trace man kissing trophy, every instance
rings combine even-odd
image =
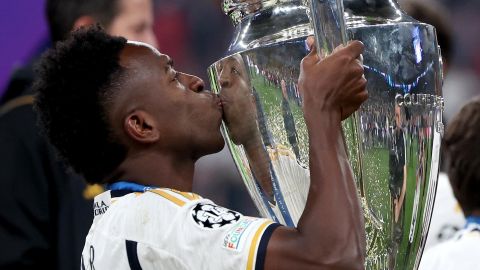
[[[309,52],[306,37],[315,33],[317,47],[321,57],[330,54],[336,46],[353,39],[362,41],[365,46],[363,61],[369,98],[354,115],[343,122],[343,131],[364,212],[367,240],[366,269],[416,269],[419,264],[429,226],[437,181],[441,138],[443,133],[442,114],[443,108],[442,87],[443,79],[441,58],[434,27],[415,20],[402,11],[395,0],[295,0],[223,0],[223,8],[235,26],[233,40],[224,57],[208,68],[213,90],[225,100],[223,132],[234,160],[246,186],[261,215],[288,226],[296,226],[305,205],[309,188],[308,137],[301,107],[302,101],[297,84],[301,59]]]

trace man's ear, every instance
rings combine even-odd
[[[159,130],[153,117],[144,111],[134,111],[125,118],[124,125],[125,132],[127,133],[130,138],[140,143],[153,143],[159,140],[160,136]]]
[[[76,19],[73,25],[72,31],[84,26],[88,26],[92,25],[97,22],[96,21],[93,17],[87,15],[79,17],[77,20]]]

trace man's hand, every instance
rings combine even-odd
[[[339,47],[329,56],[321,61],[314,48],[302,62],[299,86],[303,99],[303,108],[308,130],[309,148],[310,186],[305,208],[296,228],[279,227],[273,233],[268,244],[265,262],[265,270],[300,269],[334,269],[357,270],[364,269],[366,250],[366,240],[363,216],[352,170],[350,166],[341,131],[341,120],[353,113],[367,97],[366,82],[363,76],[363,68],[359,60],[363,49],[363,43],[355,41],[344,47]]]
[[[342,45],[336,48],[332,54],[322,60],[318,55],[315,44],[313,44],[313,38],[310,37],[307,41],[311,46],[311,52],[302,60],[299,81],[299,87],[303,100],[304,112],[307,123],[311,120],[314,120],[320,113],[332,113],[338,116],[341,120],[345,119],[358,109],[361,104],[368,98],[368,94],[366,90],[366,80],[364,76],[364,69],[361,60],[361,54],[365,48],[360,41],[352,41],[346,46]]]

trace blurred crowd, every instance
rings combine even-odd
[[[223,13],[221,0],[153,0],[154,23],[153,29],[160,52],[170,55],[174,59],[176,68],[187,73],[199,75],[208,86],[207,67],[223,56],[232,38],[233,26],[228,17]],[[440,20],[446,25],[443,30],[451,41],[447,53],[448,59],[446,63],[448,70],[445,79],[444,91],[445,103],[445,117],[447,125],[460,108],[475,96],[480,94],[480,36],[477,29],[480,24],[480,0],[417,0],[427,5],[434,5]],[[220,205],[237,210],[247,215],[258,215],[237,171],[227,147],[219,153],[203,158],[198,162],[196,170],[194,192],[211,199]],[[0,83],[0,95],[9,95],[6,93],[8,78],[15,72],[24,72],[20,68],[37,58],[40,53],[52,43],[46,31],[44,36],[32,43],[25,53],[25,46],[21,47],[21,51],[15,51],[15,46],[11,45],[12,50],[1,54],[18,55],[19,59],[8,63],[3,63]],[[27,10],[15,10],[10,3],[2,3],[10,8],[0,8],[0,14],[13,11],[28,20]],[[440,240],[460,229],[449,227],[444,230],[436,228]],[[15,37],[0,35],[3,44],[15,44]],[[34,22],[46,29],[46,19]],[[442,175],[439,189],[444,188],[446,177]],[[12,28],[19,27],[8,23],[0,27]],[[440,204],[454,197],[450,196],[446,199],[437,200]],[[34,5],[43,6],[46,1],[42,0]],[[33,34],[39,29],[27,29]],[[448,201],[449,207],[456,204]],[[4,176],[0,168],[0,178]],[[40,19],[39,15],[31,18]],[[460,217],[458,223],[463,222]]]

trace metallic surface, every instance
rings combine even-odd
[[[332,53],[337,46],[346,44],[347,38],[346,27],[343,4],[342,0],[305,0],[304,4],[310,8],[307,11],[314,31],[317,50],[318,54],[322,58]]]
[[[413,269],[418,266],[429,225],[438,172],[440,140],[443,132],[442,118],[443,100],[441,92],[442,78],[440,57],[434,27],[415,21],[400,11],[395,1],[344,0],[348,37],[362,41],[365,45],[364,59],[365,75],[368,81],[369,99],[356,114],[343,123],[345,137],[365,213],[368,246],[367,269]],[[211,66],[209,72],[213,90],[221,95],[224,108],[224,124],[222,128],[229,148],[246,185],[261,214],[289,226],[295,226],[305,206],[309,184],[308,151],[308,137],[301,106],[302,102],[297,85],[300,61],[308,52],[304,39],[314,32],[310,26],[308,9],[304,1],[286,0],[224,0],[224,8],[236,25],[234,39],[225,57]],[[320,25],[333,23],[319,16]]]

